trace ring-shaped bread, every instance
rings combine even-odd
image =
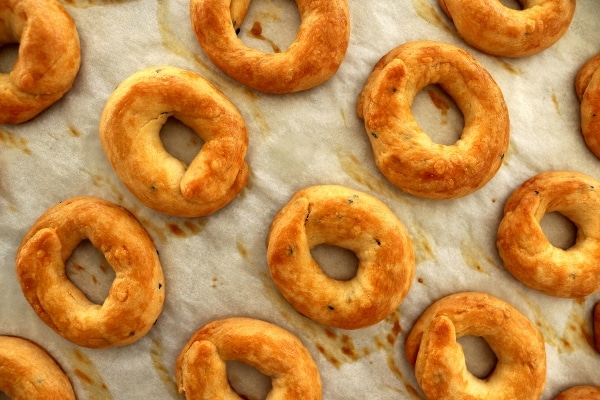
[[[11,400],[75,400],[75,395],[70,380],[61,368],[45,349],[27,339],[11,336],[0,336],[0,393],[5,393]]]
[[[415,272],[415,260],[412,242],[402,222],[384,203],[372,196],[346,187],[335,185],[319,185],[305,188],[295,193],[286,205],[275,216],[268,235],[267,259],[271,277],[284,298],[300,313],[321,324],[346,329],[357,329],[372,325],[384,319],[398,307],[410,289]],[[351,280],[337,280],[327,275],[312,256],[311,249],[321,244],[337,246],[354,252],[359,262],[356,274]]]
[[[20,244],[16,257],[16,271],[24,296],[42,321],[64,338],[78,345],[91,348],[101,348],[126,345],[137,341],[149,331],[162,311],[165,293],[163,272],[153,241],[144,228],[132,214],[123,208],[104,200],[92,197],[75,197],[62,202],[50,208],[35,222]],[[77,246],[84,240],[89,240],[94,247],[100,251],[116,273],[107,297],[102,304],[94,304],[74,284],[65,273],[65,263]]]
[[[521,312],[505,301],[486,293],[472,292],[464,292],[446,296],[430,305],[416,321],[405,342],[405,351],[409,362],[415,366],[415,374],[418,383],[428,399],[461,399],[502,400],[507,399],[538,400],[544,390],[546,379],[546,357],[544,339],[538,330]],[[478,378],[468,371],[465,362],[465,353],[456,339],[463,336],[482,337],[496,355],[497,363],[491,374],[483,379]]]
[[[509,143],[509,116],[502,92],[490,74],[467,52],[449,44],[423,40],[400,45],[383,57],[375,66],[358,98],[357,111],[364,124],[370,142],[377,167],[390,182],[402,190],[417,196],[438,199],[450,199],[465,196],[484,186],[496,173],[500,167]],[[411,110],[415,95],[423,88],[431,84],[439,84],[454,100],[464,116],[464,128],[460,137],[454,144],[448,146],[435,143],[419,126]]]
[[[587,61],[580,69],[575,79],[575,85],[576,93],[580,101],[581,131],[587,146],[597,157],[600,157],[600,53]]]
[[[285,51],[277,53],[267,53],[248,47],[237,37],[236,30],[241,24],[250,0],[190,0],[191,21],[198,41],[208,58],[222,71],[240,83],[262,92],[280,94],[296,92],[312,88],[324,82],[334,75],[343,61],[349,43],[350,27],[349,13],[347,0],[296,0],[300,15],[301,23],[295,40]]]
[[[470,45],[490,55],[509,57],[523,57],[538,53],[548,48],[564,36],[569,27],[574,15],[576,0],[518,0],[523,9],[513,9],[505,5],[499,0],[439,0],[440,6],[445,13],[453,22],[460,36]]]
[[[554,400],[600,400],[600,387],[589,385],[577,385],[579,386],[574,386],[560,393]]]
[[[304,399],[309,400],[318,400],[322,398],[321,380],[317,366],[309,352],[300,340],[290,332],[276,325],[256,319],[240,317],[233,317],[213,321],[198,329],[181,351],[176,361],[175,370],[176,381],[180,393],[185,393],[186,400],[195,400],[242,399],[228,383],[226,361],[239,361],[253,367],[272,379],[272,388],[267,398],[271,400]]]
[[[55,0],[2,0],[0,4],[0,46],[13,43],[19,43],[18,58],[9,74],[0,74],[0,124],[16,124],[28,121],[59,100],[71,89],[80,66],[80,41],[74,21],[62,4]]]
[[[247,184],[249,170],[245,158],[248,145],[248,135],[245,121],[233,103],[207,80],[193,72],[170,66],[145,68],[133,74],[122,82],[110,96],[103,111],[99,127],[100,137],[106,155],[120,179],[135,196],[148,207],[165,214],[183,217],[200,217],[212,214],[231,202]],[[194,131],[204,142],[200,151],[189,165],[171,155],[164,147],[160,137],[160,130],[170,116],[175,118]]]
[[[499,225],[497,235],[497,247],[501,258],[508,271],[524,284],[551,296],[570,298],[580,298],[600,290],[600,182],[593,178],[582,173],[570,171],[547,171],[534,176],[527,180],[510,195],[504,207],[504,215]],[[575,224],[577,231],[575,243],[567,249],[562,249],[551,244],[542,230],[540,223],[545,213],[558,212]]]

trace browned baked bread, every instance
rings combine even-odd
[[[16,271],[24,296],[42,321],[66,339],[81,346],[96,348],[127,345],[136,341],[145,335],[156,321],[162,310],[165,295],[164,278],[157,252],[150,236],[133,215],[123,208],[101,199],[90,197],[76,197],[64,201],[50,208],[35,222],[23,239],[17,251],[16,260]],[[65,271],[65,262],[80,242],[87,239],[105,256],[106,260],[115,271],[115,277],[107,297],[101,305],[91,302],[69,279]]]
[[[55,0],[5,0],[0,3],[0,46],[9,43],[19,43],[18,58],[10,74],[0,74],[0,124],[8,123],[13,124],[21,123],[31,119],[60,99],[71,89],[80,66],[80,45],[78,33],[74,21],[62,4]]]
[[[226,362],[231,360],[243,362],[255,368],[272,379],[272,389],[267,398],[272,399],[291,399],[318,400],[322,398],[321,381],[317,367],[309,352],[298,338],[287,330],[270,323],[252,318],[233,317],[210,322],[196,331],[181,351],[175,364],[175,376],[180,393],[185,393],[186,399],[230,399],[239,398],[228,382]]]

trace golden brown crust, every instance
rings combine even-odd
[[[229,0],[191,0],[190,5],[191,22],[198,40],[206,55],[217,67],[240,83],[263,92],[280,94],[300,91],[312,88],[324,82],[334,75],[343,60],[349,43],[350,25],[347,0],[296,0],[300,14],[301,22],[296,39],[285,52],[277,53],[267,53],[247,47],[236,35],[236,28],[240,26],[249,1],[231,1],[231,10]],[[232,20],[232,12],[237,19]]]
[[[249,318],[236,317],[212,321],[195,332],[178,356],[175,367],[175,377],[180,393],[185,393],[187,399],[224,400],[238,397],[227,381],[226,361],[232,360],[244,362],[272,378],[272,389],[268,398],[281,400],[292,399],[318,400],[322,398],[320,376],[316,365],[309,352],[298,338],[288,331],[271,323]]]
[[[490,74],[467,52],[451,45],[429,41],[418,41],[404,44],[391,51],[376,64],[358,99],[357,110],[359,117],[363,119],[366,131],[370,141],[377,166],[390,182],[402,190],[417,196],[438,199],[449,199],[468,195],[485,185],[495,174],[500,167],[509,142],[509,117],[502,93]],[[412,102],[416,94],[428,84],[438,84],[453,98],[464,115],[465,124],[461,137],[454,145],[448,146],[433,143],[429,137],[418,125],[411,111]]]
[[[75,395],[69,379],[53,358],[40,346],[24,338],[9,336],[0,336],[0,392],[5,394],[13,400],[75,400]]]
[[[511,194],[504,208],[504,216],[499,225],[497,237],[497,248],[506,268],[519,280],[526,285],[552,296],[572,298],[584,297],[600,289],[600,182],[582,173],[567,171],[551,171],[536,175],[525,182]],[[540,222],[544,215],[551,212],[559,212],[575,224],[578,230],[575,244],[566,250],[554,246],[549,242],[541,228]]]
[[[405,350],[408,361],[415,366],[415,374],[418,382],[428,399],[453,399],[488,400],[513,399],[530,400],[539,399],[544,389],[546,378],[546,357],[543,337],[531,322],[513,306],[502,300],[486,293],[472,292],[465,292],[450,295],[440,299],[427,308],[415,323],[405,342]],[[481,337],[486,341],[497,357],[497,363],[492,373],[484,379],[478,379],[466,369],[464,352],[455,339],[463,336],[474,336]]]
[[[581,103],[580,106],[581,130],[587,146],[596,156],[600,158],[600,53],[587,61],[580,69],[575,79],[575,87],[576,93]]]
[[[101,141],[108,159],[119,177],[132,193],[145,205],[162,213],[183,217],[200,217],[214,213],[232,201],[245,186],[248,178],[249,170],[245,159],[248,143],[248,135],[245,122],[236,107],[217,89],[205,79],[192,72],[168,66],[146,68],[135,73],[121,83],[107,101],[101,119],[99,128]],[[160,129],[171,115],[192,129],[204,142],[201,150],[189,166],[169,154],[164,148],[160,139]]]
[[[10,74],[0,74],[0,123],[21,123],[29,120],[60,99],[72,86],[80,66],[80,42],[74,21],[63,6],[55,0],[7,0],[0,3],[0,46],[8,43],[19,42],[18,58]]]
[[[411,240],[403,224],[384,203],[367,194],[338,185],[312,186],[298,191],[274,218],[268,235],[267,259],[272,279],[282,294],[298,312],[322,324],[347,329],[356,329],[375,324],[385,318],[399,306],[410,288],[415,272],[415,259]],[[334,245],[353,251],[360,260],[355,278],[345,281],[336,280],[325,274],[312,256],[310,250],[320,244]]]
[[[495,0],[480,0],[476,1],[458,0],[439,0],[441,8],[453,22],[460,36],[470,45],[482,51],[492,55],[508,57],[525,57],[543,51],[555,43],[564,36],[574,16],[576,0],[519,0],[523,7],[522,11],[512,9]]]
[[[96,348],[127,345],[143,337],[151,328],[162,311],[165,293],[163,272],[152,240],[142,225],[124,208],[100,199],[89,197],[75,197],[58,204],[48,210],[37,220],[21,242],[16,255],[16,272],[25,297],[41,319],[61,336],[81,346]],[[92,303],[69,279],[65,272],[65,262],[80,242],[87,238],[104,256],[115,272],[115,277],[107,297],[101,305]]]
[[[600,400],[600,387],[593,386],[589,385],[579,385],[570,388],[560,393],[554,400]]]

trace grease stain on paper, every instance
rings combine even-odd
[[[467,266],[476,271],[481,273],[490,274],[490,271],[486,267],[486,265],[496,266],[497,269],[502,269],[489,254],[483,248],[476,244],[475,240],[472,238],[468,239],[463,239],[460,244],[460,252],[464,261]]]
[[[81,137],[82,135],[82,134],[76,127],[72,125],[68,125],[68,129],[70,134],[74,137]]]
[[[247,87],[243,87],[243,92],[246,96],[249,101],[244,104],[252,106],[250,112],[251,112],[255,122],[257,125],[259,130],[264,138],[268,137],[268,135],[271,131],[268,123],[258,103],[260,99],[259,92]]]
[[[200,66],[203,71],[203,73],[209,75],[209,79],[214,83],[224,84],[225,80],[219,79],[218,75],[213,73],[211,68],[209,66],[200,56],[196,54],[190,49],[179,39],[171,28],[168,21],[171,14],[170,9],[170,0],[158,0],[157,16],[158,24],[162,41],[163,47],[174,54],[194,62]]]
[[[434,106],[439,109],[443,118],[442,120],[442,124],[447,124],[448,122],[446,118],[449,110],[451,106],[451,102],[449,101],[448,96],[444,91],[440,89],[436,86],[429,86],[426,90]]]
[[[249,261],[249,253],[247,248],[243,241],[239,236],[236,241],[236,243],[237,249],[239,253],[243,258],[244,260]]]
[[[25,138],[17,137],[13,133],[7,130],[0,129],[0,142],[7,147],[13,149],[18,150],[28,155],[32,155],[32,151],[28,147],[28,142]]]
[[[246,31],[248,36],[268,43],[274,53],[281,53],[283,49],[287,49],[290,43],[284,43],[278,44],[273,40],[263,34],[263,29],[261,21],[268,23],[272,22],[277,23],[273,28],[278,30],[282,28],[291,29],[292,24],[296,23],[294,39],[297,35],[300,18],[298,11],[294,17],[294,19],[289,21],[287,18],[283,19],[281,16],[284,12],[282,2],[275,2],[268,0],[259,5],[261,9],[257,14],[251,28]],[[277,40],[283,40],[280,36]],[[249,7],[253,7],[253,2]]]
[[[431,246],[429,236],[426,230],[421,226],[415,223],[411,224],[411,232],[410,234],[413,245],[415,256],[415,264],[418,265],[424,262],[431,261],[435,261],[436,259],[435,255]]]
[[[560,106],[557,94],[554,92],[552,92],[552,101],[558,115],[562,115],[561,114]]]
[[[273,40],[265,37],[262,33],[262,26],[260,22],[256,20],[253,24],[252,28],[248,31],[248,35],[251,37],[261,40],[265,41],[270,44],[271,47],[274,53],[281,53],[281,48],[278,46],[276,44]]]
[[[500,66],[506,71],[514,75],[522,75],[524,72],[511,64],[504,59],[500,57],[496,57],[495,59]]]
[[[206,225],[207,220],[203,218],[197,219],[190,219],[178,222],[169,221],[165,223],[166,231],[172,235],[177,237],[184,238],[198,234],[203,231]]]
[[[344,172],[356,182],[375,192],[390,198],[392,198],[405,204],[410,204],[409,200],[402,196],[399,190],[395,190],[379,177],[373,174],[366,169],[354,154],[342,150],[338,150],[337,153],[338,160]]]
[[[456,32],[452,29],[445,23],[440,15],[433,6],[429,4],[423,0],[412,0],[412,4],[415,11],[418,16],[425,21],[433,25],[437,26],[450,33],[456,36]]]
[[[546,316],[546,311],[542,309],[524,294],[519,292],[521,299],[525,303],[535,316],[532,321],[537,327],[544,338],[545,342],[556,349],[559,354],[566,353],[571,353],[577,351],[582,351],[591,355],[596,354],[593,344],[593,335],[591,329],[591,321],[587,317],[584,307],[583,300],[575,300],[559,299],[566,301],[572,301],[572,307],[563,331],[559,332],[549,321]]]
[[[211,287],[215,289],[219,287],[219,286],[223,286],[225,284],[222,281],[221,282],[217,276],[214,276],[211,281],[212,281]]]
[[[156,236],[161,243],[167,242],[167,233],[165,233],[165,229],[160,226],[156,223],[149,219],[137,216],[139,221],[144,227],[148,231],[152,231]],[[133,213],[136,214],[138,213]]]
[[[419,400],[418,392],[404,376],[397,362],[398,356],[396,349],[403,331],[400,321],[401,314],[399,308],[378,324],[379,330],[367,341],[362,341],[358,344],[351,331],[325,326],[317,323],[297,312],[280,293],[274,284],[268,273],[262,272],[260,276],[264,288],[263,293],[279,311],[281,316],[286,319],[289,323],[309,341],[314,344],[318,352],[335,368],[339,369],[345,364],[349,364],[361,361],[377,352],[386,352],[387,366],[393,375],[401,382],[402,386],[390,388],[398,393],[407,394]]]
[[[594,336],[593,332],[591,315],[592,311],[586,308],[584,299],[577,299],[573,301],[572,308],[567,320],[561,341],[565,351],[582,351],[593,356],[597,354],[595,348]]]
[[[113,397],[103,378],[90,358],[84,353],[78,349],[74,349],[70,355],[71,364],[73,365],[74,374],[80,381],[83,389],[86,393],[89,400],[112,400]]]
[[[160,338],[154,338],[151,343],[150,354],[153,366],[161,382],[164,386],[172,399],[179,399],[181,398],[178,391],[177,385],[171,373],[164,363],[164,351],[162,341]]]
[[[90,176],[92,180],[93,185],[100,188],[107,187],[110,189],[114,197],[119,204],[122,204],[124,200],[124,195],[116,184],[108,178],[102,175],[94,174],[88,170],[82,169],[82,171]]]

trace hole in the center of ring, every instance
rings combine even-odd
[[[290,1],[254,0],[250,4],[247,14],[241,27],[238,36],[247,46],[268,53],[278,53],[286,51],[296,38],[300,24],[300,15],[296,2]]]
[[[462,346],[465,356],[466,366],[469,372],[478,378],[483,379],[489,376],[493,371],[497,363],[497,357],[486,341],[482,338],[477,336],[464,336],[457,338],[457,342]]]
[[[500,0],[501,3],[505,6],[512,9],[517,10],[522,10],[524,9],[524,5],[523,5],[526,0]]]
[[[359,260],[355,253],[349,250],[340,247],[324,244],[315,246],[311,249],[311,253],[316,262],[317,262],[325,274],[334,279],[339,280],[349,280],[355,277],[358,269]]]
[[[11,44],[0,45],[0,74],[6,74],[10,73],[14,66],[18,57],[19,43],[9,43]]]
[[[576,242],[577,228],[575,224],[568,218],[558,212],[551,212],[545,214],[540,222],[540,226],[548,241],[554,246],[565,250],[573,246]]]
[[[75,249],[65,263],[65,271],[68,278],[90,301],[101,306],[108,295],[110,289],[115,278],[115,272],[106,260],[103,254],[91,244],[90,240],[83,240]]]
[[[227,376],[230,384],[234,391],[244,399],[251,400],[261,400],[267,397],[272,388],[272,382],[270,377],[262,373],[255,368],[245,363],[233,360],[226,361]]]
[[[160,133],[160,138],[166,151],[174,157],[183,162],[189,166],[190,164],[200,151],[204,141],[189,127],[173,117],[169,117],[165,123],[161,128]]]
[[[443,145],[452,145],[461,137],[464,126],[464,119],[461,111],[453,99],[438,85],[428,85],[418,92],[414,99],[411,109],[413,115],[420,128],[428,135],[433,142]]]

